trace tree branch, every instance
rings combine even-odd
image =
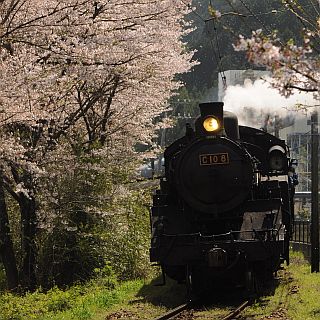
[[[287,89],[296,89],[300,91],[307,92],[317,92],[318,90],[319,89],[313,88],[309,88],[311,89],[301,87],[294,85],[285,85],[284,88]]]

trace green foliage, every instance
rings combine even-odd
[[[105,266],[102,268],[98,268],[94,269],[95,275],[95,280],[93,280],[101,286],[108,288],[113,289],[116,287],[117,283],[117,277],[112,267],[111,266],[110,262],[106,262]]]
[[[273,318],[272,315],[277,318],[277,313],[285,313],[282,318],[296,320],[306,319],[309,320],[314,320],[319,319],[319,315],[320,311],[319,306],[319,299],[318,297],[320,285],[320,278],[318,273],[311,273],[310,264],[305,260],[301,252],[290,252],[291,262],[287,268],[279,274],[280,282],[273,295],[263,297],[245,311],[244,317],[259,319]]]
[[[50,288],[54,285],[58,285],[60,287],[64,287],[78,281],[84,281],[90,278],[94,275],[94,269],[103,265],[103,258],[101,253],[98,249],[103,245],[99,238],[99,234],[93,234],[89,235],[84,233],[73,231],[69,231],[63,228],[56,228],[45,240],[40,252],[39,261],[39,270],[38,277],[41,285],[46,288]]]
[[[112,266],[120,279],[131,279],[145,277],[149,274],[150,270],[149,256],[148,252],[150,232],[148,207],[150,202],[150,190],[148,189],[143,192],[136,190],[131,190],[123,197],[114,202],[111,215],[106,217],[105,229],[102,236],[105,242],[105,252],[106,258]]]
[[[171,309],[185,301],[185,286],[177,284],[169,280],[165,287],[157,287],[153,286],[161,280],[156,279],[150,283],[139,280],[115,284],[114,288],[105,287],[104,283],[108,283],[108,279],[114,275],[112,268],[108,264],[103,268],[96,270],[97,278],[86,285],[77,285],[65,290],[54,288],[45,293],[39,290],[33,293],[29,293],[23,296],[19,296],[8,293],[0,294],[0,320],[73,320],[77,319],[90,320],[106,319],[106,314],[120,309],[133,310],[132,314],[143,315],[143,319],[155,318],[157,314],[164,312],[164,306]],[[262,297],[244,311],[244,317],[255,319],[266,319],[274,315],[275,319],[280,311],[286,314],[286,318],[294,320],[307,319],[314,320],[319,319],[319,310],[318,295],[320,284],[320,278],[318,274],[310,272],[310,266],[304,259],[301,253],[291,253],[291,264],[278,274],[279,284],[274,287],[275,292],[270,295]],[[116,312],[119,316],[122,312]]]
[[[83,304],[73,309],[72,312],[73,318],[77,319],[82,320],[90,319],[91,318],[93,314],[91,313],[89,308]]]
[[[199,114],[199,110],[198,106],[203,97],[206,95],[206,90],[200,90],[196,88],[189,89],[186,87],[181,87],[176,93],[176,95],[171,98],[169,102],[172,110],[167,116],[174,120],[172,128],[163,129],[159,131],[158,140],[157,144],[163,147],[168,146],[177,139],[182,137],[185,133],[185,126],[187,122],[193,123],[195,119]]]
[[[56,285],[64,287],[79,281],[82,282],[96,276],[97,268],[103,273],[107,272],[107,268],[111,265],[122,278],[124,270],[130,270],[125,274],[138,277],[142,272],[134,270],[138,264],[138,256],[142,249],[147,251],[149,231],[148,220],[145,208],[144,195],[140,196],[140,191],[131,192],[126,186],[130,181],[134,164],[125,162],[120,165],[111,165],[101,158],[90,155],[81,155],[81,164],[73,171],[56,176],[56,181],[49,180],[44,190],[51,190],[51,194],[56,195],[51,203],[44,199],[43,203],[47,206],[44,210],[53,212],[51,223],[51,230],[42,232],[39,238],[40,248],[38,264],[38,276],[39,282],[45,289]],[[139,246],[138,252],[134,247],[133,242]],[[114,282],[109,276],[110,285]],[[140,201],[136,201],[139,197]]]
[[[1,295],[0,300],[1,313],[0,318],[2,320],[12,319],[16,320],[29,319],[40,319],[43,314],[50,313],[54,313],[63,311],[69,308],[75,301],[77,290],[73,289],[65,292],[60,290],[57,288],[53,288],[45,294],[40,291],[37,291],[33,293],[28,293],[23,297],[18,296],[8,293]]]
[[[126,162],[116,166],[104,163],[101,159],[94,159],[83,156],[82,161],[84,165],[65,175],[59,175],[55,183],[49,180],[45,190],[51,186],[56,199],[51,204],[44,201],[49,206],[48,211],[53,211],[52,230],[42,232],[38,240],[41,244],[38,259],[38,279],[41,286],[47,289],[55,285],[63,288],[74,283],[86,281],[97,276],[104,281],[103,285],[111,288],[115,285],[117,276],[121,279],[130,279],[146,276],[149,272],[148,250],[149,246],[149,217],[148,208],[150,201],[151,189],[141,190],[138,184],[131,183],[133,163]],[[96,166],[102,169],[96,172]]]
[[[18,296],[11,293],[5,293],[0,296],[0,320],[29,320],[33,319],[37,320],[54,319],[59,320],[64,319],[68,320],[75,319],[92,319],[93,315],[103,309],[108,308],[125,300],[136,292],[142,285],[142,281],[134,281],[115,286],[112,290],[101,283],[106,283],[110,280],[109,278],[113,273],[109,266],[99,271],[99,280],[90,282],[86,285],[76,285],[66,290],[62,290],[55,287],[45,293],[38,290],[32,293],[28,293],[23,296]],[[107,279],[101,281],[102,273],[108,274]]]
[[[305,219],[310,219],[311,215],[310,210],[309,208],[302,207],[301,209],[299,208],[301,210],[297,210],[296,216],[300,217],[298,218],[300,219],[307,220]]]
[[[6,278],[5,271],[2,264],[0,262],[0,292],[3,292],[5,290],[6,286]]]

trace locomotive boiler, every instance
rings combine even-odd
[[[153,196],[153,204],[151,212],[151,223],[152,235],[150,253],[150,260],[160,265],[164,274],[180,282],[186,282],[188,288],[197,294],[207,287],[219,283],[243,283],[250,289],[257,289],[258,283],[271,276],[280,266],[283,261],[289,262],[289,239],[291,234],[293,219],[293,202],[294,186],[289,178],[292,161],[289,156],[288,148],[284,141],[262,130],[238,125],[237,117],[231,112],[223,111],[223,102],[200,104],[200,114],[193,127],[187,123],[185,135],[167,147],[164,153],[165,175],[161,178],[160,187]]]

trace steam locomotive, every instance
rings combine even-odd
[[[153,205],[151,209],[151,225],[152,235],[150,253],[150,261],[160,265],[164,274],[179,282],[186,282],[188,289],[197,294],[204,289],[217,283],[241,283],[251,290],[256,290],[260,283],[278,270],[284,261],[289,262],[289,242],[293,221],[293,206],[294,186],[290,174],[293,162],[290,158],[288,148],[284,141],[262,130],[238,125],[237,117],[233,113],[224,111],[222,102],[200,104],[200,115],[195,122],[194,127],[187,123],[185,135],[171,144],[164,152],[165,173],[160,182],[160,187],[153,196]]]

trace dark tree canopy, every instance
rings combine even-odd
[[[295,16],[290,13],[289,9],[282,4],[282,1],[276,0],[268,0],[264,1],[258,0],[193,0],[194,10],[188,17],[192,22],[196,29],[194,32],[187,36],[185,40],[189,48],[197,50],[194,59],[198,60],[199,64],[194,68],[193,72],[186,74],[183,78],[189,90],[195,89],[201,91],[216,85],[217,77],[217,73],[223,70],[255,68],[247,60],[244,53],[235,52],[232,45],[234,44],[240,34],[248,37],[254,29],[262,29],[267,35],[277,30],[277,34],[281,41],[286,42],[291,38],[299,42],[301,34],[301,25]],[[315,13],[312,3],[313,0],[300,0],[300,6],[310,15],[314,15]],[[221,18],[214,21],[209,12],[210,5],[222,14]]]

